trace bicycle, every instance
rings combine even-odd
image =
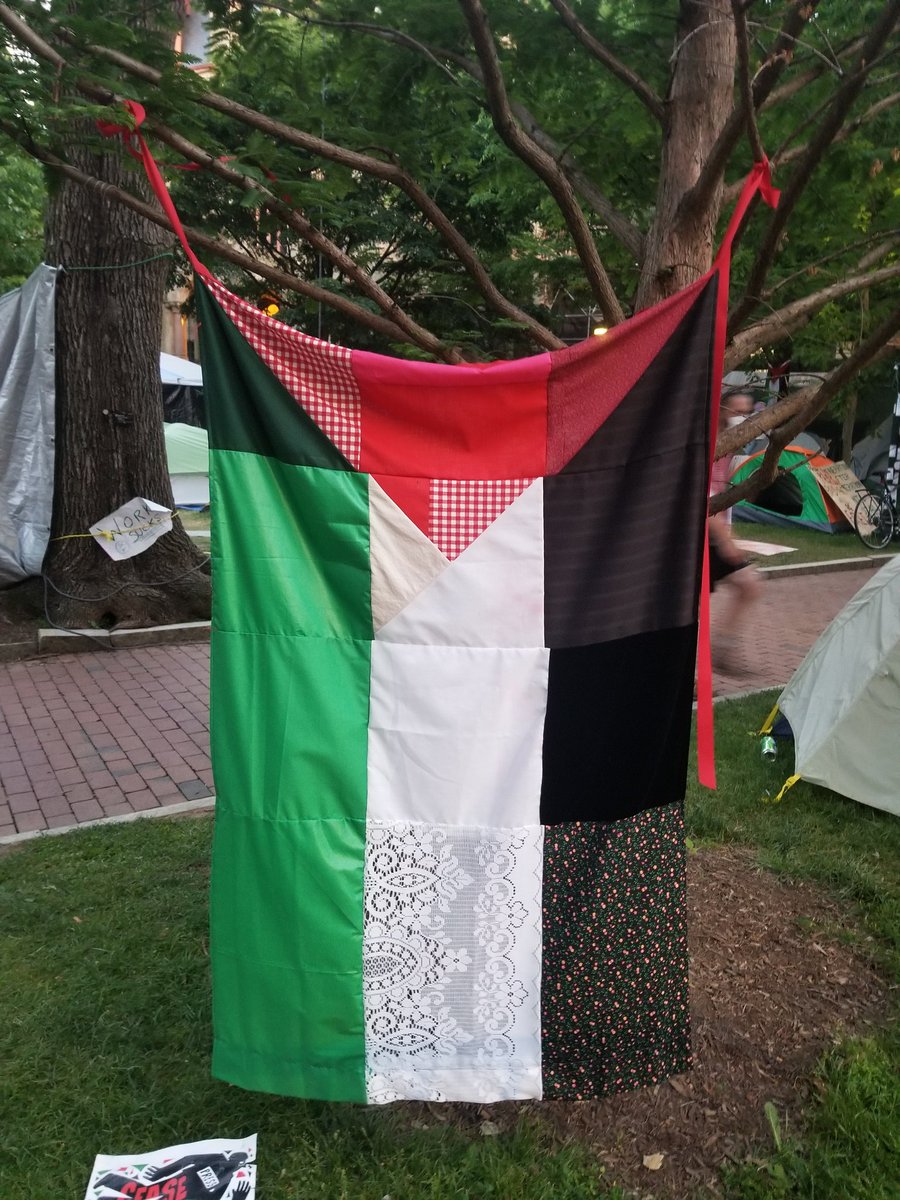
[[[900,538],[900,520],[889,489],[885,487],[879,492],[866,491],[861,494],[854,511],[853,524],[858,537],[870,549],[882,549],[894,538]]]

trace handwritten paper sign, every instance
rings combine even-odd
[[[822,488],[851,525],[853,525],[855,509],[861,493],[865,490],[862,484],[850,468],[844,462],[836,462],[824,467],[811,467],[813,474]]]
[[[164,533],[172,530],[172,512],[168,508],[142,498],[135,498],[90,527],[90,532],[110,557],[118,561],[132,557],[146,550]]]
[[[84,1200],[110,1200],[124,1198],[131,1200],[254,1200],[256,1177],[256,1134],[241,1140],[214,1139],[175,1146],[141,1154],[97,1155]]]

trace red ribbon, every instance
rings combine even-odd
[[[195,272],[204,279],[212,279],[211,273],[197,258],[189,244],[181,222],[158,166],[139,129],[146,117],[144,106],[134,101],[126,100],[122,102],[135,121],[133,126],[122,125],[111,122],[97,121],[97,127],[104,136],[121,136],[129,153],[142,162],[153,191],[159,201]]]
[[[765,159],[755,164],[745,181],[710,273],[718,273],[718,287],[714,339],[710,422],[710,478],[715,454],[724,363],[728,310],[731,255],[734,241],[741,224],[754,198],[758,195],[771,207],[776,207],[781,193],[772,186],[769,161]],[[700,598],[697,667],[697,740],[698,778],[702,785],[714,789],[716,785],[714,746],[713,693],[710,630],[711,621],[710,604],[709,520],[707,514]]]

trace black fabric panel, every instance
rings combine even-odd
[[[652,807],[683,800],[688,760],[697,629],[695,623],[682,628],[649,633],[591,646],[550,650],[549,677],[543,748],[543,773],[540,812],[541,824],[577,821],[615,821]]]
[[[681,805],[674,804],[609,824],[587,822],[553,827],[545,831],[542,894],[541,1058],[544,1099],[591,1100],[655,1083],[690,1066],[684,827]]]
[[[544,499],[546,644],[551,648],[586,645],[691,623],[696,617],[708,479],[711,365],[716,289],[712,280],[648,369],[598,431],[559,474],[545,478]]]

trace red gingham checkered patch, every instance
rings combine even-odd
[[[361,410],[359,390],[351,369],[351,351],[344,347],[321,341],[273,319],[231,293],[215,279],[208,282],[219,303],[243,335],[282,383],[353,466],[358,469],[360,460],[361,429]]]
[[[454,559],[492,523],[534,480],[529,478],[518,479],[472,480],[432,479],[430,485],[429,537],[450,560]]]

